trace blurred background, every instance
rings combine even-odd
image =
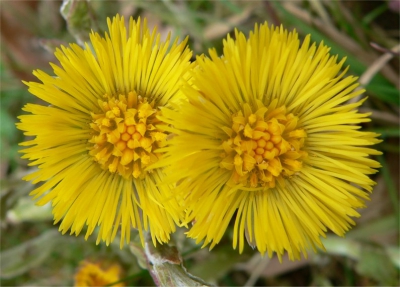
[[[281,265],[276,258],[263,258],[249,247],[240,255],[231,246],[232,230],[228,230],[223,240],[210,252],[184,236],[184,230],[179,230],[174,236],[174,242],[181,254],[187,271],[213,285],[238,286],[354,286],[399,285],[400,252],[399,247],[399,23],[400,1],[324,1],[314,0],[292,1],[186,1],[180,0],[144,1],[133,0],[119,1],[2,1],[0,3],[1,45],[0,80],[1,102],[0,119],[1,147],[0,151],[1,207],[1,286],[70,286],[74,284],[74,275],[83,260],[109,265],[115,263],[121,266],[123,283],[128,286],[155,285],[140,259],[140,249],[135,244],[120,250],[118,240],[115,246],[95,245],[95,234],[87,242],[80,236],[61,235],[53,224],[50,206],[37,207],[28,195],[35,186],[20,179],[30,171],[26,160],[20,160],[18,143],[25,140],[23,134],[15,128],[16,117],[22,113],[21,107],[28,102],[39,102],[36,98],[28,93],[21,81],[35,80],[31,70],[40,69],[52,74],[49,62],[58,63],[53,55],[55,47],[73,42],[82,43],[87,40],[91,29],[102,33],[106,28],[106,18],[119,13],[125,16],[146,16],[151,27],[156,25],[164,36],[171,30],[173,36],[190,36],[189,44],[196,54],[206,53],[211,46],[221,51],[222,39],[236,27],[247,34],[257,23],[266,21],[275,25],[283,24],[288,29],[295,29],[302,35],[311,34],[314,41],[324,41],[339,58],[346,57],[350,74],[359,76],[368,98],[360,110],[372,113],[372,122],[365,124],[363,129],[380,133],[384,141],[376,147],[384,153],[376,159],[383,165],[379,173],[372,177],[377,183],[369,201],[354,229],[343,238],[328,235],[324,241],[326,253],[310,254],[308,259],[291,262],[285,257]]]

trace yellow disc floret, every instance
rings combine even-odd
[[[107,264],[102,262],[93,263],[85,260],[86,261],[81,262],[79,270],[76,273],[74,277],[74,286],[78,286],[82,287],[85,286],[89,287],[100,286],[106,286],[110,284],[113,286],[125,286],[124,282],[114,283],[120,280],[120,276],[122,272],[121,267],[115,263],[107,266]]]
[[[92,144],[90,153],[103,169],[109,170],[112,173],[118,173],[127,179],[131,176],[137,178],[145,173],[144,169],[151,164],[155,162],[160,158],[161,154],[154,152],[156,148],[163,146],[167,135],[157,130],[155,126],[160,121],[156,118],[160,110],[154,109],[154,102],[148,103],[146,98],[139,96],[134,92],[130,92],[127,96],[119,94],[118,98],[105,96],[105,101],[99,100],[98,103],[101,110],[99,113],[93,113],[90,125],[93,131],[93,137],[88,141]]]
[[[221,143],[224,150],[222,155],[223,159],[220,164],[221,167],[232,171],[231,181],[235,184],[241,183],[244,187],[255,188],[261,187],[274,188],[276,180],[280,181],[283,177],[292,175],[302,167],[302,159],[308,154],[301,149],[304,145],[305,131],[297,128],[297,124],[298,118],[292,114],[286,112],[286,106],[276,107],[277,102],[273,101],[267,109],[261,102],[257,102],[254,112],[249,104],[244,104],[243,109],[237,112],[232,115],[232,126],[222,128],[228,134],[229,138]]]

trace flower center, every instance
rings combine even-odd
[[[301,169],[302,163],[302,159],[308,155],[302,149],[306,135],[304,129],[296,129],[298,118],[292,114],[286,112],[286,106],[276,107],[278,101],[273,101],[268,108],[258,101],[254,112],[248,103],[243,105],[243,109],[232,115],[232,127],[223,127],[223,130],[228,134],[229,138],[222,143],[223,150],[222,159],[219,166],[232,171],[232,176],[230,182],[236,184],[241,184],[245,187],[256,188],[261,187],[274,188],[277,180],[283,183],[282,179],[293,174]]]
[[[97,114],[92,113],[92,123],[89,124],[93,131],[93,135],[89,142],[93,144],[89,153],[100,165],[104,169],[108,170],[113,173],[117,172],[127,179],[131,176],[137,178],[145,173],[144,169],[149,165],[157,161],[162,155],[153,151],[164,144],[167,134],[161,132],[156,129],[155,124],[160,122],[156,117],[159,113],[158,109],[154,109],[154,102],[148,104],[147,99],[137,95],[136,92],[131,92],[126,96],[120,94],[118,98],[105,96],[108,99],[104,101],[98,100],[101,112]]]

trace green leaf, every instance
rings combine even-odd
[[[398,215],[400,211],[399,204],[398,190],[396,186],[395,179],[392,177],[388,163],[384,156],[380,155],[379,157],[378,155],[378,160],[381,164],[382,166],[380,170],[382,174],[386,184],[391,202],[396,215]],[[397,222],[397,229],[398,231],[400,221],[399,217],[397,216],[396,218]]]
[[[388,216],[377,218],[379,219],[369,221],[368,223],[360,226],[358,226],[354,229],[348,232],[346,236],[348,238],[361,240],[360,239],[370,238],[376,234],[386,234],[397,233],[398,227],[398,218],[397,213]]]
[[[1,180],[0,181],[0,220],[3,220],[6,216],[8,211],[14,208],[22,196],[23,197],[27,196],[34,187],[31,183],[20,179],[33,170],[27,170],[17,169],[11,174],[7,177]]]
[[[0,133],[2,140],[9,142],[13,141],[15,138],[17,131],[15,127],[15,119],[12,118],[6,109],[2,107],[0,110]]]
[[[190,270],[191,272],[199,276],[203,279],[207,281],[216,280],[220,279],[230,271],[237,263],[245,261],[250,258],[245,254],[240,254],[229,245],[225,246],[218,248],[213,249],[207,256],[207,261],[197,262]]]
[[[10,249],[2,251],[0,254],[1,260],[1,265],[0,278],[9,279],[18,276],[39,265],[46,260],[46,259],[55,248],[59,247],[63,239],[57,230],[50,230],[35,238]]]
[[[326,253],[333,255],[336,255],[346,257],[356,261],[359,261],[363,259],[363,253],[370,248],[371,244],[367,242],[362,242],[355,239],[356,237],[360,236],[364,233],[362,231],[355,236],[350,238],[344,238],[338,237],[334,235],[329,235],[325,238],[321,240],[325,248]],[[386,259],[391,265],[395,266],[400,267],[399,248],[395,246],[378,246],[374,249],[382,249]],[[387,221],[393,221],[389,217]],[[350,235],[353,231],[349,232],[349,236]],[[376,230],[379,232],[379,229]]]
[[[329,235],[321,240],[325,248],[327,253],[334,255],[344,256],[350,258],[357,261],[360,256],[361,250],[361,244],[355,240],[347,239],[343,238],[333,235],[331,236]]]
[[[132,254],[135,255],[136,258],[139,266],[144,269],[147,269],[147,265],[146,256],[142,245],[140,241],[141,240],[132,240],[134,241],[130,242],[129,248]]]
[[[395,127],[385,127],[369,129],[369,131],[377,133],[381,135],[380,138],[391,137],[400,137],[400,131],[398,127],[397,126]]]
[[[385,250],[393,264],[398,268],[400,268],[400,247],[398,246],[389,246],[385,248]]]
[[[385,84],[375,83],[378,81],[371,81],[371,83],[366,86],[365,89],[370,92],[374,94],[374,96],[375,96],[385,102],[397,105],[398,107],[400,104],[400,99],[399,95],[400,91],[395,87],[390,85],[391,84]]]
[[[292,25],[305,34],[311,34],[312,41],[318,42],[324,41],[324,44],[331,48],[330,53],[332,55],[338,55],[340,59],[347,56],[345,66],[349,65],[350,69],[350,72],[356,75],[361,75],[367,70],[367,65],[360,61],[356,56],[351,54],[339,44],[302,20],[292,15],[282,6],[280,2],[276,2],[276,8],[284,17],[287,21],[287,23]],[[400,101],[398,96],[399,92],[380,72],[373,77],[365,89],[375,97],[385,102],[392,104],[400,105]]]
[[[382,247],[369,245],[364,245],[361,254],[361,256],[356,267],[357,272],[362,275],[372,278],[377,281],[381,285],[385,285],[389,286],[398,284],[398,280],[397,278],[398,274],[396,269],[389,258],[389,257],[385,251]]]
[[[89,35],[91,30],[97,31],[98,30],[93,19],[93,14],[89,4],[87,0],[63,0],[63,3],[60,9],[61,14],[67,23],[68,30],[75,38],[80,45],[90,40]]]
[[[18,201],[15,207],[8,211],[7,216],[8,219],[15,223],[26,222],[37,222],[41,221],[52,220],[53,216],[51,210],[51,205],[49,204],[40,207],[35,204],[34,200],[30,197],[26,196],[27,197],[21,197]]]

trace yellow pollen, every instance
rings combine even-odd
[[[271,141],[267,141],[269,142],[266,142],[265,148],[268,150],[270,150],[274,147],[274,143]]]
[[[133,148],[135,147],[134,140],[132,139],[127,142],[127,146],[131,149],[135,149]]]
[[[265,141],[269,141],[271,137],[271,136],[267,131],[263,137],[262,137]]]
[[[220,167],[227,169],[232,171],[232,176],[230,181],[234,184],[243,184],[243,186],[251,188],[274,188],[277,178],[291,176],[301,169],[303,159],[307,156],[306,152],[302,150],[306,136],[304,129],[297,127],[292,123],[297,123],[297,117],[290,113],[287,113],[286,106],[276,107],[276,102],[272,102],[268,110],[261,102],[257,101],[255,109],[248,104],[244,104],[243,109],[232,115],[232,126],[227,128],[233,131],[231,136],[222,142],[222,146],[224,150]]]
[[[127,141],[131,138],[130,134],[126,133],[124,133],[123,135],[122,133],[121,139],[126,142]]]
[[[281,136],[279,135],[273,135],[271,139],[270,139],[272,143],[277,144],[282,140]]]
[[[132,139],[139,141],[142,137],[140,133],[136,132],[132,135]]]
[[[137,178],[146,174],[146,167],[156,162],[161,157],[161,153],[155,153],[154,150],[165,145],[167,134],[158,130],[154,127],[161,122],[157,118],[159,111],[154,108],[154,103],[148,103],[147,98],[143,98],[135,92],[131,92],[127,95],[111,96],[105,95],[106,101],[99,100],[99,113],[92,114],[92,122],[89,124],[92,129],[92,137],[89,141],[90,145],[89,152],[102,168],[113,173],[117,173],[126,178],[132,177]]]
[[[136,130],[134,126],[128,126],[128,127],[127,129],[125,125],[124,124],[125,130],[126,128],[127,133],[131,135],[135,133]]]
[[[127,144],[127,143],[123,141],[119,141],[116,145],[119,150],[122,151],[126,148]]]
[[[259,139],[257,142],[257,146],[261,148],[264,148],[266,145],[267,141],[264,139]]]
[[[258,147],[255,152],[257,153],[255,154],[262,155],[264,153],[264,149],[260,147]]]

